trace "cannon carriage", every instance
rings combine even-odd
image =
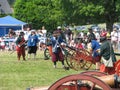
[[[48,88],[48,90],[120,90],[120,76],[116,75],[118,74],[108,75],[105,73],[100,72],[96,71],[86,71],[88,72],[83,72],[79,74],[70,75],[62,78],[57,81]]]
[[[75,74],[64,77],[60,79],[51,85],[48,89],[49,90],[120,90],[120,60],[116,60],[118,61],[114,63],[114,67],[112,68],[113,70],[111,76],[108,72],[108,74],[103,72],[97,71],[89,71],[83,72],[79,74]],[[91,66],[95,64],[95,59],[93,58],[91,53],[84,49],[78,49],[72,48],[68,46],[62,51],[64,51],[65,59],[67,64],[69,68],[76,70],[79,70],[84,69],[88,70],[92,67]]]
[[[94,57],[92,55],[92,53],[91,53],[85,49],[77,49],[72,47],[66,46],[63,50],[62,48],[62,52],[64,53],[64,56],[67,66],[70,68],[78,71],[82,69],[85,70],[89,70],[94,64],[95,66],[96,61]],[[44,56],[48,59],[51,57],[52,53],[52,46],[50,45],[48,46],[47,46],[44,52]],[[114,69],[113,73],[114,73],[116,68],[118,68],[120,61],[119,60],[115,63],[114,64]],[[118,55],[118,53],[115,54]]]
[[[91,66],[95,64],[95,60],[92,56],[92,53],[89,52],[85,49],[78,49],[67,46],[64,50],[65,50],[66,54],[65,59],[67,64],[70,68],[75,70],[79,70],[83,69],[88,70],[92,67]]]
[[[68,67],[72,69],[77,70],[77,71],[83,69],[87,70],[91,68],[91,66],[95,64],[95,61],[93,57],[92,58],[92,53],[89,52],[85,49],[78,49],[71,47],[67,46],[63,49],[62,50],[64,54],[65,60]],[[51,57],[52,53],[52,46],[50,45],[48,46],[47,46],[44,52],[44,57],[45,55],[46,59],[49,59]]]
[[[111,70],[113,74],[110,75],[109,73],[106,73],[98,71],[88,71],[90,70],[83,72],[82,72],[79,74],[70,75],[62,78],[57,81],[51,85],[48,89],[49,90],[120,90],[120,60],[116,60],[118,61],[114,63],[113,71]],[[90,60],[88,61],[92,63],[90,64],[94,64],[94,62],[91,62]],[[85,64],[86,64],[89,62],[87,61]],[[80,59],[78,56],[78,60]],[[70,64],[72,64],[72,63],[71,61]],[[87,60],[86,58],[85,60]],[[72,66],[74,65],[70,65]],[[88,58],[89,60],[89,57]]]

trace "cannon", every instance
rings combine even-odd
[[[66,55],[65,59],[67,64],[70,68],[75,70],[79,70],[83,69],[88,70],[92,67],[91,66],[95,64],[95,61],[93,57],[92,58],[92,53],[89,52],[85,49],[79,49],[73,48],[68,46],[68,47],[64,49],[66,53]]]
[[[66,63],[69,68],[76,70],[84,69],[88,70],[94,63],[95,65],[95,61],[94,58],[93,58],[91,53],[84,49],[76,49],[72,47],[66,46],[63,50]],[[44,54],[45,60],[50,58],[52,54],[52,47],[53,46],[49,45],[45,47],[47,48],[44,50]]]
[[[97,71],[84,71],[86,72],[82,72],[79,74],[74,74],[66,76],[58,80],[49,87],[44,88],[46,89],[41,88],[43,89],[39,88],[30,88],[28,89],[27,87],[27,90],[120,90],[120,78],[119,74],[117,74],[109,75],[103,72]]]
[[[100,72],[96,71],[86,71],[88,72],[83,72],[79,74],[75,74],[64,77],[60,79],[53,84],[47,89],[49,90],[120,90],[120,76],[116,75],[118,74],[108,75],[105,73]]]
[[[77,71],[82,69],[87,70],[88,70],[93,66],[91,65],[95,65],[96,61],[95,60],[92,56],[92,53],[91,53],[85,49],[77,49],[72,47],[66,46],[63,50],[66,63],[68,67],[72,69],[77,70]],[[47,47],[44,52],[44,56],[47,57],[48,60],[51,56],[52,54],[52,46],[50,45],[48,46]],[[119,72],[120,64],[120,60],[119,60],[115,63],[114,64],[113,73],[118,72]],[[116,55],[118,55],[117,53]]]

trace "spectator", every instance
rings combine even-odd
[[[3,37],[1,37],[0,40],[0,48],[2,51],[5,50],[5,43]]]
[[[72,31],[68,28],[70,27],[66,27],[65,30],[64,35],[65,33],[65,38],[66,38],[68,45],[72,39]]]
[[[71,40],[69,46],[75,48],[76,45],[75,40]]]
[[[100,36],[102,37],[106,37],[107,33],[105,29],[103,27],[103,31],[102,29]]]
[[[45,26],[42,26],[42,29],[43,37],[46,37],[47,29],[46,31]]]
[[[83,39],[81,38],[80,38],[77,43],[76,46],[77,49],[84,49]]]
[[[117,48],[118,36],[117,29],[115,27],[111,33],[111,42],[113,45],[114,50],[118,49]]]
[[[97,30],[94,30],[94,33],[97,41],[100,42],[100,35]]]
[[[73,29],[73,39],[75,40],[77,38],[78,32],[76,28],[74,31]]]
[[[118,52],[120,52],[120,28],[118,31]]]
[[[16,33],[12,30],[14,29],[9,29],[9,30],[8,34],[10,38],[11,38],[15,37]]]
[[[89,36],[87,37],[92,39],[90,40],[96,40],[95,34],[94,34],[92,29],[91,28],[87,29],[89,30],[89,32],[87,36]]]
[[[29,36],[31,33],[31,29],[29,28],[28,27],[26,32],[25,30],[25,34],[24,37],[27,42]]]
[[[57,29],[57,31],[59,31],[61,36],[64,41],[66,41],[65,35],[62,30],[61,26],[58,26]]]

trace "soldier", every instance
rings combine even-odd
[[[53,37],[50,38],[52,39],[50,39],[52,43],[52,60],[54,64],[54,68],[56,68],[57,61],[61,61],[62,63],[63,68],[65,68],[64,63],[64,56],[62,52],[61,43],[62,45],[63,40],[61,36],[59,31],[58,30],[53,32]]]
[[[20,32],[20,33],[16,40],[16,48],[18,61],[20,60],[21,54],[22,56],[24,61],[25,59],[25,45],[24,32]]]
[[[102,37],[101,40],[100,40],[102,44],[101,43],[100,52],[99,50],[101,58],[103,62],[103,65],[101,65],[100,71],[105,72],[109,74],[114,74],[115,70],[114,72],[114,65],[113,65],[115,61],[116,63],[116,59],[113,48],[111,44],[106,38],[107,37]],[[112,59],[109,58],[112,57]]]
[[[31,58],[31,54],[33,54],[33,59],[37,58],[36,57],[37,45],[37,44],[39,41],[38,36],[37,36],[35,31],[31,31],[31,34],[29,35],[27,44],[28,48],[28,58],[29,60]]]

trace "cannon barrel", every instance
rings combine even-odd
[[[96,77],[98,78],[107,84],[112,87],[118,88],[120,83],[120,77],[117,75],[105,75],[107,76]]]

